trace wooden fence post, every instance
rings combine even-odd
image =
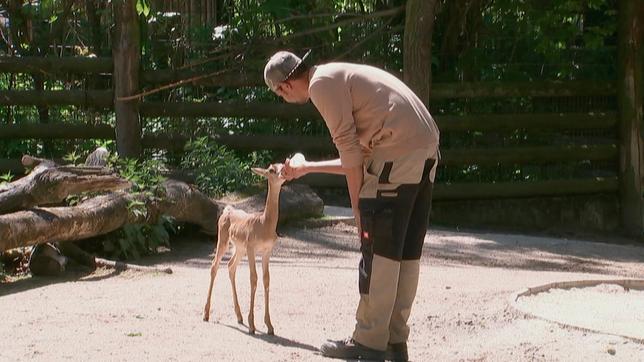
[[[115,22],[114,32],[112,38],[112,52],[114,65],[113,70],[114,106],[116,117],[116,141],[117,151],[120,157],[128,157],[137,158],[141,155],[142,147],[141,137],[142,133],[139,115],[139,100],[120,101],[118,97],[126,97],[137,93],[139,89],[140,49],[140,33],[136,8],[136,0],[116,0],[112,2]]]
[[[644,216],[643,181],[644,172],[643,157],[644,148],[642,135],[644,84],[643,79],[644,53],[642,49],[644,33],[644,6],[642,0],[620,0],[618,4],[618,80],[617,84],[620,127],[620,193],[622,226],[625,232],[631,235],[641,237],[644,232]]]

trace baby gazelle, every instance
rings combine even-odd
[[[281,187],[285,180],[281,175],[283,164],[271,164],[268,169],[252,168],[253,172],[266,178],[268,182],[268,192],[264,212],[260,213],[249,214],[242,210],[229,206],[225,208],[218,222],[218,239],[216,251],[211,267],[211,278],[203,317],[204,321],[209,321],[210,304],[214,281],[221,259],[226,252],[230,241],[234,244],[234,254],[228,263],[229,276],[231,281],[235,311],[239,324],[244,323],[237,297],[235,278],[236,269],[244,254],[247,254],[250,271],[250,283],[251,287],[250,302],[250,308],[248,316],[249,333],[255,333],[254,314],[254,301],[257,284],[257,272],[255,262],[256,253],[262,254],[263,277],[265,304],[265,313],[264,320],[270,335],[274,334],[274,329],[271,323],[269,312],[269,260],[277,239],[276,228],[278,219],[279,197]]]

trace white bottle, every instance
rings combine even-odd
[[[290,159],[290,166],[294,167],[298,167],[302,165],[303,165],[306,160],[303,154],[301,153],[295,153]]]

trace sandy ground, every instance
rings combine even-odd
[[[19,361],[97,360],[104,361],[327,361],[316,350],[328,338],[338,339],[350,336],[354,323],[354,309],[358,300],[356,267],[359,257],[354,227],[340,224],[321,228],[291,227],[284,230],[271,262],[271,315],[277,336],[268,336],[263,321],[263,291],[260,278],[255,307],[257,335],[248,335],[246,325],[238,325],[233,310],[230,285],[224,265],[217,276],[210,323],[201,321],[207,289],[212,244],[201,240],[174,241],[172,252],[144,259],[143,263],[170,265],[174,271],[173,275],[101,270],[89,275],[75,274],[65,278],[30,278],[0,285],[0,334],[2,341],[0,361]],[[565,326],[525,314],[513,306],[512,295],[526,288],[552,282],[585,279],[644,278],[644,247],[518,235],[431,230],[426,237],[418,295],[411,319],[410,356],[412,361],[644,361],[644,343],[637,340]],[[600,292],[603,317],[628,324],[629,317],[635,322],[638,307],[625,307],[632,299],[607,298],[611,288],[600,286],[586,293],[572,308],[576,311],[588,309],[583,300],[595,300]],[[238,270],[237,283],[242,310],[246,319],[249,300],[249,271],[245,260]],[[544,296],[522,301],[549,310],[570,306],[555,306]],[[598,318],[599,312],[582,315],[582,320]],[[617,318],[610,311],[621,312]]]

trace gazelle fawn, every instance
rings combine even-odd
[[[274,332],[269,313],[269,286],[270,282],[269,265],[270,257],[277,238],[276,228],[278,219],[279,196],[281,187],[285,180],[281,175],[283,164],[272,164],[267,169],[253,168],[253,172],[266,178],[268,182],[268,190],[264,212],[250,214],[242,210],[236,209],[230,205],[225,208],[218,221],[218,240],[215,255],[213,259],[210,271],[210,283],[203,318],[204,322],[209,320],[211,296],[214,282],[221,259],[228,249],[230,240],[234,246],[234,253],[228,263],[228,271],[232,287],[234,306],[238,322],[243,324],[243,320],[237,296],[235,277],[237,267],[245,253],[247,255],[250,272],[250,283],[251,289],[248,319],[249,333],[255,333],[254,310],[255,293],[257,288],[257,272],[255,262],[256,253],[262,256],[262,261],[265,307],[264,321],[267,327],[267,332],[271,336]]]

